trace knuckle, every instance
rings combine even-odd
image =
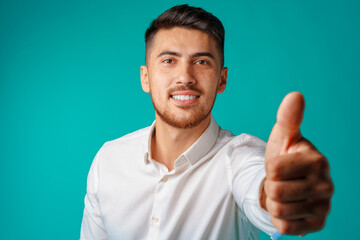
[[[330,211],[331,207],[331,201],[329,200],[325,202],[324,207],[324,211],[326,215],[328,215]]]
[[[289,221],[283,220],[279,222],[278,231],[283,234],[291,234],[291,225]]]
[[[323,191],[328,194],[331,195],[332,195],[334,191],[334,187],[332,182],[326,182],[323,187]]]
[[[271,197],[275,200],[279,200],[282,199],[283,191],[283,190],[280,185],[275,183],[275,184],[272,185]]]
[[[281,170],[280,167],[280,165],[276,159],[272,159],[274,160],[268,162],[266,168],[267,172],[267,176],[271,179],[276,179],[278,177]]]
[[[326,181],[319,183],[316,189],[320,194],[325,196],[329,196],[329,197],[333,195],[334,190],[334,186],[332,182],[330,181]]]
[[[330,209],[330,201],[324,201],[326,202],[322,203],[322,207],[323,211],[321,212],[325,213],[328,213]]]
[[[269,198],[273,199],[274,200],[278,200],[280,198],[281,194],[281,189],[277,183],[275,182],[270,182],[268,185],[268,194]]]
[[[284,213],[281,203],[273,202],[271,205],[269,212],[274,216],[274,217],[279,218],[283,217]]]
[[[313,169],[317,170],[318,171],[322,170],[330,168],[329,167],[329,165],[327,160],[326,157],[319,153],[318,153],[316,154],[315,155],[313,161]]]
[[[328,190],[329,190],[331,197],[334,193],[335,189],[335,187],[332,181],[330,181],[329,184],[330,185]]]
[[[318,231],[324,228],[325,224],[325,217],[321,218],[316,218],[311,220],[310,225],[314,227],[312,228],[316,231]]]
[[[322,222],[320,224],[318,230],[322,230],[325,226],[326,220],[325,217]]]
[[[318,202],[316,205],[312,207],[312,213],[316,215],[317,216],[323,216],[327,214],[329,210],[330,205],[329,205],[328,201],[320,201],[322,202]]]

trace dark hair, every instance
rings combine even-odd
[[[219,52],[222,67],[224,63],[224,45],[225,31],[223,26],[220,20],[212,14],[200,8],[188,6],[187,4],[172,7],[153,20],[149,27],[145,33],[146,55],[151,45],[153,39],[158,30],[163,29],[169,29],[175,27],[182,27],[199,30],[208,34],[216,41]]]

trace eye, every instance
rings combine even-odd
[[[171,59],[165,59],[161,62],[168,64],[175,63],[175,61]]]
[[[196,64],[202,65],[209,64],[209,62],[205,60],[199,60],[194,63]]]

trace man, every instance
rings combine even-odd
[[[287,95],[279,107],[276,123],[271,133],[267,147],[261,139],[245,134],[235,136],[219,127],[210,113],[217,95],[225,90],[228,69],[224,66],[224,28],[217,18],[202,9],[182,5],[171,8],[154,20],[145,35],[146,47],[146,66],[141,66],[141,82],[143,90],[150,93],[155,111],[155,121],[152,126],[106,143],[97,154],[89,172],[84,214],[80,239],[257,239],[261,229],[275,239],[282,234],[302,235],[319,230],[323,227],[329,210],[333,187],[326,158],[318,152],[312,144],[301,136],[299,129],[304,109],[304,99],[300,93],[294,92]]]

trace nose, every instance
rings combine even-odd
[[[194,85],[196,82],[193,73],[192,65],[189,63],[182,63],[177,70],[177,84],[188,85]]]

